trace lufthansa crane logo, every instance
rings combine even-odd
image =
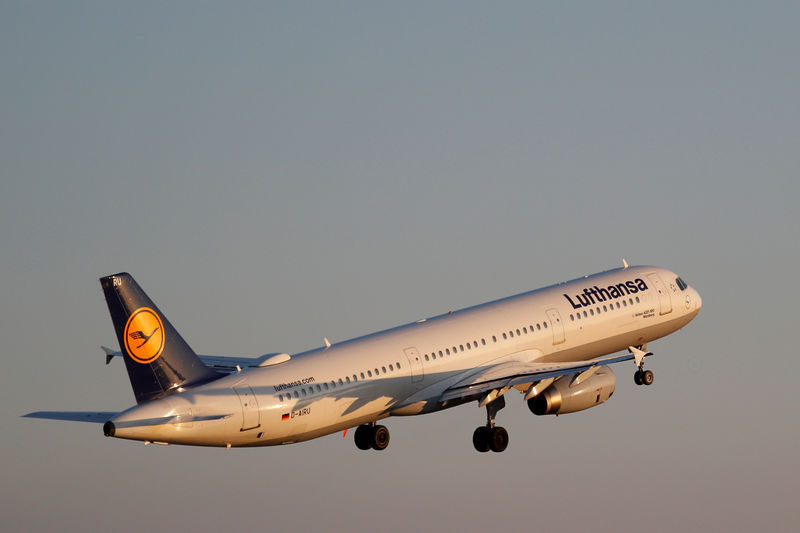
[[[127,321],[124,332],[124,341],[126,351],[134,361],[143,364],[152,363],[159,358],[164,349],[165,339],[162,321],[156,312],[149,308],[143,307],[134,311]]]

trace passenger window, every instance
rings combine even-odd
[[[466,345],[468,350],[472,349],[471,348],[471,346],[469,342]]]
[[[603,305],[603,311],[605,312],[609,311],[608,310],[606,305]]]
[[[485,338],[482,338],[481,341],[482,345],[484,345],[485,347],[486,343]]]
[[[303,397],[307,396],[306,390],[302,388],[301,393]]]
[[[541,330],[541,327],[539,323],[537,323],[536,326],[537,330]]]
[[[294,393],[293,393],[295,398],[299,398],[299,394],[298,391],[294,391]]]
[[[595,314],[593,309],[590,309],[590,315],[593,316],[595,315],[593,314]]]
[[[389,365],[389,370],[392,371],[394,371],[394,368],[392,364]]]
[[[464,351],[464,347],[463,344],[461,345],[459,345],[460,351],[462,352]]]
[[[622,302],[622,303],[624,307],[627,307],[627,303],[624,299]]]
[[[477,341],[473,341],[473,347],[476,348],[478,347],[478,345]]]
[[[493,342],[497,342],[497,340],[496,336],[492,336],[492,338]]]
[[[447,347],[445,351],[447,355],[450,355],[450,349],[448,348]]]
[[[283,395],[281,395],[283,394],[279,395],[279,402],[282,402],[283,400]]]
[[[322,390],[320,385],[316,385],[316,390],[318,393]]]
[[[434,359],[436,359],[436,355],[435,352],[431,354],[432,359],[436,360]]]
[[[443,353],[440,349],[439,352],[439,357],[443,357]]]
[[[518,329],[516,329],[516,332],[517,336],[520,336],[521,334],[520,330]]]
[[[351,381],[349,376],[344,379],[346,379],[346,383],[348,383],[348,385]]]
[[[360,375],[362,380],[365,379],[365,375],[364,372],[361,372]]]
[[[528,332],[526,327],[523,327],[523,333],[527,334]]]
[[[506,333],[503,333],[503,338],[504,340],[508,338]]]
[[[425,355],[424,356],[425,361],[429,361],[429,357],[427,354]]]
[[[401,367],[400,363],[398,362],[396,362],[396,365],[399,370]]]
[[[326,391],[329,390],[329,386],[327,382],[324,383],[324,388]]]
[[[544,323],[543,324],[543,328],[546,329],[548,328],[548,323],[546,322]]]
[[[575,318],[573,314],[570,314],[570,317],[571,321],[575,321]]]
[[[636,303],[640,303],[640,300],[638,296],[636,296],[635,299]]]
[[[372,373],[369,369],[367,372],[368,377],[372,378],[370,377],[372,377]]]
[[[385,374],[386,372],[386,367],[381,367],[383,373]]]
[[[509,331],[509,335],[512,339],[514,336],[513,331]]]

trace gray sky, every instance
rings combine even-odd
[[[351,530],[368,526],[379,531],[506,529],[632,531],[795,531],[799,515],[796,324],[800,171],[800,9],[796,3],[690,2],[662,6],[639,3],[237,3],[3,2],[0,6],[0,325],[4,370],[0,376],[0,513],[3,531],[186,529]],[[149,446],[102,437],[99,426],[19,419],[32,410],[121,410],[135,402],[122,364],[104,365],[100,344],[117,345],[97,277],[124,270],[132,273],[197,352],[253,356],[276,351],[295,352],[431,315],[617,266],[622,259],[674,269],[702,293],[705,309],[686,329],[651,345],[656,384],[646,390],[633,385],[633,368],[619,367],[615,398],[599,408],[558,418],[532,416],[516,394],[498,417],[512,438],[505,454],[478,455],[470,437],[486,414],[474,404],[427,416],[387,420],[393,443],[384,453],[361,453],[339,434],[295,446],[241,450]]]

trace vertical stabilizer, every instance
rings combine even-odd
[[[219,378],[221,374],[205,366],[195,353],[131,276],[126,272],[100,278],[100,279],[137,403],[153,400],[176,392],[178,388],[201,384]]]

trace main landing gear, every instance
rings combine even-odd
[[[500,397],[486,405],[487,413],[487,422],[485,426],[481,426],[476,429],[473,434],[473,445],[478,452],[486,452],[490,450],[497,452],[502,452],[507,448],[509,440],[508,434],[504,427],[495,426],[494,418],[499,410],[505,407],[505,401],[503,396]]]
[[[356,446],[362,450],[374,449],[375,450],[384,450],[389,444],[390,437],[388,429],[385,426],[372,423],[358,426],[355,432],[354,438]]]

